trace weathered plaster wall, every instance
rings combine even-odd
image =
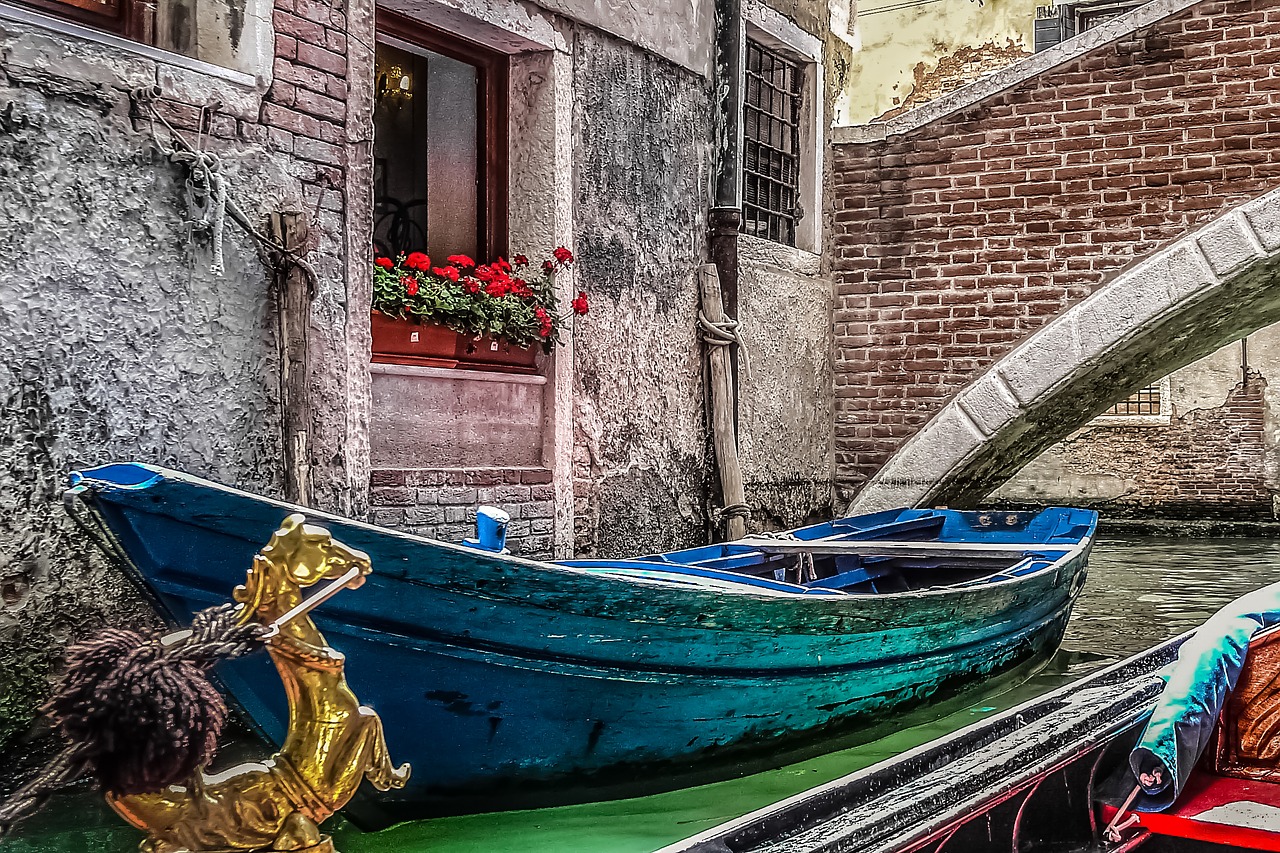
[[[574,146],[575,220],[579,283],[593,298],[591,313],[575,331],[574,424],[575,549],[581,554],[622,555],[662,550],[705,542],[706,518],[703,504],[708,474],[700,347],[695,334],[697,295],[696,268],[702,259],[711,151],[711,92],[707,80],[592,30],[580,29],[574,47]]]
[[[303,210],[312,221],[311,259],[320,275],[311,321],[312,390],[325,405],[315,407],[311,446],[316,505],[351,513],[366,499],[351,488],[348,452],[362,440],[359,384],[351,381],[345,310],[361,291],[347,286],[343,159],[345,105],[280,78],[289,77],[340,94],[346,61],[332,52],[309,61],[329,64],[329,73],[277,61],[275,83],[246,84],[234,75],[206,75],[162,63],[149,55],[43,26],[0,19],[0,330],[0,706],[0,749],[28,723],[47,671],[65,643],[108,623],[143,626],[155,620],[118,570],[103,563],[66,517],[59,500],[65,475],[73,468],[129,459],[167,465],[268,495],[279,495],[282,485],[277,350],[269,271],[246,237],[229,222],[224,239],[226,271],[214,275],[208,238],[190,235],[183,174],[152,144],[148,122],[131,112],[130,89],[161,86],[160,109],[194,140],[199,104],[221,102],[209,115],[202,143],[221,157],[232,195],[257,224],[272,210]],[[325,44],[326,26],[289,14],[280,23],[295,30],[313,28]],[[304,13],[345,28],[343,13],[309,6]],[[294,36],[280,36],[296,52]]]
[[[1274,449],[1264,442],[1264,421],[1269,415],[1263,398],[1267,384],[1260,374],[1251,371],[1248,379],[1236,382],[1222,405],[1175,415],[1167,426],[1098,426],[1089,428],[1050,449],[992,497],[998,499],[1104,507],[1110,516],[1155,516],[1173,518],[1224,518],[1244,520],[1272,520],[1275,509]]]
[[[854,52],[844,88],[836,104],[835,124],[858,124],[936,96],[1033,51],[1035,6],[1045,4],[1040,0],[952,0],[898,9],[888,0],[864,0],[858,3],[855,27],[861,48]]]
[[[745,236],[740,242],[741,266],[739,309],[740,333],[748,356],[744,364],[740,358],[739,449],[747,500],[753,511],[752,529],[784,529],[830,514],[832,494],[832,310],[833,292],[830,280],[820,274],[818,257]]]

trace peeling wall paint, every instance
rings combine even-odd
[[[912,69],[912,80],[905,95],[893,95],[894,107],[876,118],[875,121],[886,121],[906,111],[950,92],[992,71],[998,70],[1032,53],[1020,42],[1006,36],[1002,42],[994,38],[982,44],[974,46],[960,46],[953,49],[942,43],[934,43],[936,54],[931,63],[921,60]]]
[[[835,124],[862,124],[906,105],[915,89],[917,104],[926,91],[932,98],[1034,50],[1034,10],[1043,0],[986,0],[981,5],[973,0],[944,0],[903,8],[891,0],[858,0],[855,26],[861,49],[854,51],[845,86],[836,104]]]

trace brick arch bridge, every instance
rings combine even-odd
[[[1273,276],[1272,254],[1280,244],[1280,203],[1266,193],[1280,186],[1280,12],[1271,0],[1154,0],[1130,13],[884,124],[842,129],[832,155],[833,270],[835,277],[836,488],[855,510],[920,502],[961,504],[979,499],[1041,450],[1138,387],[1280,317],[1280,276]]]

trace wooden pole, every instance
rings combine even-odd
[[[728,346],[708,344],[713,442],[724,502],[727,507],[745,503],[745,494],[738,454],[734,423],[735,397],[731,379]],[[713,325],[723,323],[725,318],[717,269],[714,264],[706,264],[699,268],[702,309],[704,316]],[[741,539],[746,533],[746,520],[740,516],[731,516],[726,521],[725,536],[727,540]]]
[[[310,503],[309,437],[311,417],[307,385],[309,376],[308,357],[308,331],[312,296],[311,284],[303,270],[286,260],[277,275],[277,335],[280,364],[280,384],[282,415],[282,438],[285,475],[285,499],[304,506]],[[271,217],[272,236],[277,243],[292,251],[302,252],[309,236],[305,214],[290,211],[273,213]]]

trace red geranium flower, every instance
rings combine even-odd
[[[474,260],[467,256],[459,254],[451,255],[446,258],[450,264],[460,267],[475,267],[476,265]]]
[[[529,262],[527,257],[523,255],[515,255],[511,262],[518,266],[526,266]]]
[[[468,278],[463,281],[463,287],[466,292],[470,294],[476,294],[480,289],[480,282],[473,278]]]
[[[500,280],[496,280],[489,283],[485,288],[486,293],[490,296],[496,298],[501,298],[507,295],[510,290],[510,285],[506,282]]]
[[[375,259],[375,264],[386,269],[392,269],[394,265],[393,261],[386,257],[380,257]]]
[[[452,281],[457,282],[460,277],[460,273],[458,269],[452,266],[442,268],[438,267],[434,267],[431,271],[438,276],[450,279]]]
[[[589,309],[587,297],[584,291],[579,291],[577,297],[572,300],[571,304],[573,312],[579,315],[584,315],[588,313]]]
[[[555,249],[553,253],[556,260],[562,264],[569,264],[573,262],[573,255],[568,249],[562,246]]]
[[[401,278],[401,283],[405,286],[407,295],[410,296],[415,296],[419,291],[419,282],[415,277],[409,276],[405,276]]]
[[[413,252],[408,255],[405,261],[405,265],[411,269],[426,271],[430,271],[430,258],[425,254],[421,252]]]
[[[547,272],[553,271],[555,266],[552,261],[548,260],[543,262],[543,270]]]

